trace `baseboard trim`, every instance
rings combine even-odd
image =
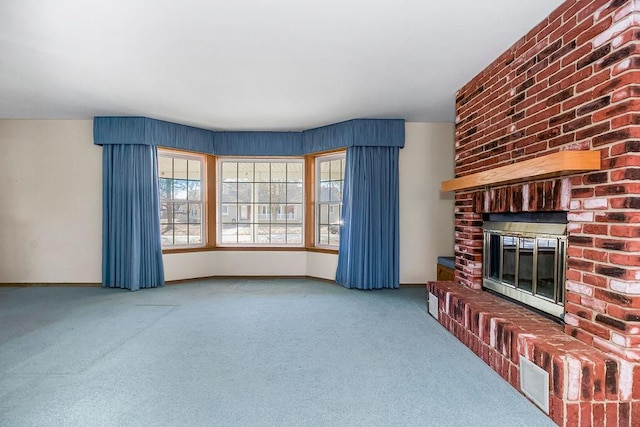
[[[271,280],[294,279],[311,279],[332,284],[336,284],[335,280],[328,279],[305,275],[298,275],[292,276],[286,275],[264,276],[253,276],[241,275],[237,276],[225,275],[216,275],[212,276],[207,276],[184,279],[165,281],[166,285],[176,285],[190,283],[196,281],[213,279],[234,280]],[[0,287],[89,287],[102,287],[101,283],[85,283],[53,282],[49,283],[35,282],[30,282],[26,283],[0,283]],[[401,283],[399,287],[414,287],[418,286],[422,287],[426,286],[426,283]]]
[[[292,279],[311,279],[328,283],[335,284],[335,280],[329,279],[306,275],[283,275],[267,276],[259,275],[261,276],[241,275],[236,276],[234,275],[214,275],[212,276],[208,276],[193,278],[176,280],[166,281],[166,285],[172,285],[186,283],[201,280],[209,280],[218,279],[231,280],[235,279],[240,280],[269,280]],[[420,283],[400,283],[400,287],[426,287],[426,282]]]
[[[33,283],[0,283],[0,287],[101,287],[101,283],[71,283],[67,282],[53,283],[49,283],[35,282]]]
[[[293,279],[308,279],[327,280],[325,279],[321,279],[309,276],[299,275],[292,276],[290,275],[261,276],[255,275],[256,276],[248,275],[214,275],[212,276],[206,276],[193,278],[173,280],[167,280],[165,285],[174,285],[188,283],[195,281],[204,280],[213,280],[217,279],[226,280],[270,280]]]

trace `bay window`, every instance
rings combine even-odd
[[[161,238],[164,251],[212,250],[217,247],[229,249],[247,247],[258,249],[283,247],[334,252],[338,250],[342,220],[342,197],[345,169],[345,152],[299,157],[268,158],[218,157],[174,150],[160,149],[158,155],[160,202]]]

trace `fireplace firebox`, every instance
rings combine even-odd
[[[558,318],[562,318],[564,313],[564,290],[566,263],[566,223],[484,221],[483,226],[484,239],[483,256],[483,287]]]

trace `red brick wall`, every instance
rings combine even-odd
[[[640,360],[640,199],[640,0],[568,0],[459,91],[456,98],[456,176],[463,176],[562,150],[600,150],[603,170],[596,172],[574,175],[569,178],[507,186],[495,189],[456,194],[455,221],[456,282],[475,289],[481,287],[482,235],[481,228],[482,212],[495,211],[567,210],[569,222],[566,321],[565,332],[592,346],[633,362]],[[633,396],[640,399],[640,386]]]

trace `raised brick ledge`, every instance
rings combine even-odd
[[[524,357],[549,373],[550,397],[550,418],[559,425],[610,425],[625,426],[640,425],[640,386],[633,390],[633,384],[640,381],[640,367],[590,346],[564,333],[562,325],[518,305],[486,292],[472,289],[450,282],[428,282],[427,291],[438,297],[438,321],[507,381],[519,391],[519,358]]]

